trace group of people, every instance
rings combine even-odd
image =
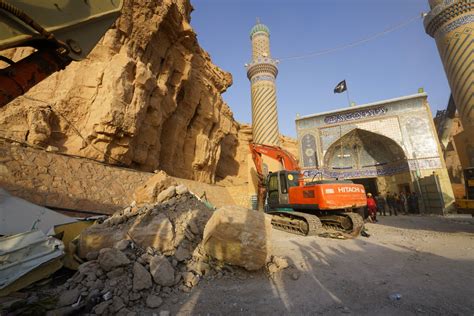
[[[417,194],[414,192],[410,193],[406,193],[402,192],[399,194],[395,193],[387,192],[386,199],[379,191],[374,199],[371,193],[367,193],[367,206],[369,219],[373,222],[377,222],[376,215],[377,215],[377,211],[382,215],[386,216],[387,209],[391,217],[393,213],[396,217],[399,212],[403,214],[411,213],[412,214],[419,213],[418,198]]]

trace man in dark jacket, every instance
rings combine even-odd
[[[380,192],[377,192],[377,196],[376,194],[375,199],[377,205],[377,209],[378,209],[380,215],[382,215],[386,216],[386,211],[387,203],[385,199],[381,194]]]
[[[389,210],[390,217],[391,215],[392,217],[392,212],[394,212],[396,216],[397,214],[398,216],[397,211],[397,207],[396,198],[389,192],[387,192],[387,198],[386,198]]]

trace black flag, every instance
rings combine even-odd
[[[334,89],[334,93],[341,93],[347,90],[347,88],[346,81],[344,80],[340,82],[339,82],[335,88]]]

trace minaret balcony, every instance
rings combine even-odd
[[[247,71],[247,77],[250,79],[254,76],[261,73],[268,73],[276,77],[278,73],[278,69],[277,67],[278,61],[270,58],[257,58],[257,59],[246,65]]]
[[[425,32],[434,38],[436,32],[443,24],[452,19],[463,14],[474,10],[474,1],[470,0],[449,0],[441,3],[436,6],[425,16],[424,20]],[[472,17],[467,16],[466,19],[471,18],[472,21]],[[455,25],[451,26],[455,28]]]

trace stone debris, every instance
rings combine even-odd
[[[127,257],[124,253],[117,249],[111,248],[105,248],[100,250],[98,258],[98,261],[101,267],[105,271],[110,271],[117,267],[124,266],[130,263],[129,259]]]
[[[166,257],[162,256],[154,256],[150,262],[150,272],[155,282],[156,283],[163,286],[173,286],[175,279],[175,273],[174,269],[172,265]]]
[[[189,191],[187,187],[185,185],[179,184],[181,185],[176,186],[176,194],[181,195],[187,193]]]
[[[160,306],[163,303],[163,299],[158,296],[152,294],[147,297],[146,302],[147,307],[152,308],[156,308]]]
[[[162,190],[162,203],[148,204],[138,208],[136,203],[113,215],[102,223],[95,224],[84,231],[79,238],[78,247],[78,254],[88,261],[80,265],[76,274],[56,290],[60,293],[60,307],[76,303],[79,296],[84,307],[84,312],[92,312],[98,315],[109,315],[113,314],[126,315],[131,312],[141,311],[145,308],[156,308],[162,305],[167,298],[171,298],[180,291],[189,292],[198,284],[202,276],[211,274],[216,263],[210,262],[201,244],[205,226],[213,214],[213,210],[195,196],[185,187],[173,185]]]
[[[128,248],[130,244],[130,240],[124,240],[126,239],[122,240],[116,243],[114,247],[115,248],[121,251],[123,251]]]
[[[271,277],[276,273],[284,269],[288,268],[289,264],[287,260],[284,258],[272,255],[269,262],[266,265],[266,269],[269,276]]]
[[[175,196],[176,192],[176,188],[175,186],[171,186],[169,187],[158,194],[156,201],[157,203],[161,203]]]
[[[209,280],[234,277],[244,280],[248,278],[248,270],[256,270],[265,267],[274,273],[289,266],[285,259],[270,255],[269,241],[271,230],[269,218],[262,213],[235,206],[224,207],[215,211],[197,197],[184,186],[172,185],[158,193],[161,203],[147,204],[140,207],[135,203],[113,215],[101,223],[97,223],[84,230],[78,238],[77,255],[86,261],[79,266],[77,272],[63,284],[51,290],[53,295],[58,296],[57,312],[71,310],[75,313],[92,313],[98,315],[129,315],[140,314],[167,304],[176,304],[179,292],[188,293],[204,279]],[[239,266],[234,268],[228,264]],[[166,314],[166,310],[159,313]]]
[[[74,289],[65,291],[59,296],[58,307],[68,306],[71,305],[77,301],[81,293],[80,292],[78,288]]]
[[[134,291],[138,291],[152,287],[152,279],[150,274],[143,265],[137,262],[135,262],[133,266],[133,289]]]
[[[170,177],[163,171],[159,171],[152,177],[140,187],[136,189],[133,195],[136,204],[140,206],[157,202],[157,198],[159,194],[170,186],[176,185],[175,180]],[[178,191],[182,191],[181,187]],[[178,194],[184,194],[179,192],[178,192]]]

